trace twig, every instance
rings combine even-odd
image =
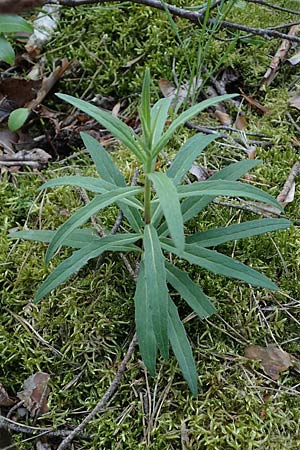
[[[26,425],[20,424],[19,423],[0,415],[0,428],[6,429],[14,431],[21,433],[28,434],[42,433],[48,436],[53,437],[68,437],[76,430],[55,430],[52,428],[44,428],[34,427]],[[80,433],[83,438],[88,436]]]
[[[260,36],[266,39],[274,37],[274,38],[285,39],[295,42],[300,42],[300,38],[266,28],[267,29],[259,28],[255,28],[239,24],[226,21],[221,21],[217,19],[208,19],[207,24],[212,26],[219,25],[220,27],[249,33]],[[161,10],[167,9],[172,15],[186,19],[197,25],[201,25],[203,20],[203,11],[199,13],[199,12],[192,11],[182,8],[177,7],[159,0],[131,0],[132,3],[140,4]],[[44,2],[50,4],[57,4],[68,7],[77,7],[81,5],[96,4],[102,4],[113,1],[121,3],[120,0],[43,0]]]
[[[113,381],[102,398],[95,407],[79,425],[62,441],[57,450],[63,450],[69,447],[69,445],[73,440],[84,428],[104,407],[116,391],[120,383],[122,376],[131,357],[134,351],[137,342],[137,338],[135,334],[129,345],[127,352],[120,365]]]
[[[263,0],[245,0],[249,3],[253,3],[258,4],[262,6],[265,6],[272,9],[289,13],[295,15],[300,15],[300,11],[294,10],[287,8],[275,5],[270,3]]]

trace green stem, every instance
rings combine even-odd
[[[147,174],[152,172],[153,170],[153,162],[151,158],[148,158],[146,163],[144,167],[145,167],[145,176],[144,197],[144,220],[145,224],[150,224],[151,220],[151,203],[150,205],[151,199],[151,182],[147,176]]]

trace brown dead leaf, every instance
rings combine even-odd
[[[280,194],[277,197],[277,201],[283,205],[281,206],[284,206],[289,203],[290,203],[294,200],[295,190],[295,179],[299,174],[300,170],[300,166],[299,162],[298,162],[293,165],[293,166]]]
[[[236,118],[234,125],[235,128],[239,130],[243,130],[246,129],[247,125],[247,120],[245,114],[243,112],[239,112],[239,113]]]
[[[231,118],[228,113],[225,112],[220,110],[221,109],[216,109],[214,113],[214,114],[217,118],[221,124],[222,125],[226,126],[230,126],[232,122]]]
[[[24,390],[17,393],[18,398],[24,402],[24,406],[28,409],[32,417],[48,412],[47,398],[49,391],[49,389],[47,385],[50,377],[48,373],[38,372],[25,380],[24,385]]]
[[[281,43],[278,49],[271,62],[269,67],[263,77],[261,84],[263,86],[269,86],[272,82],[276,76],[278,72],[280,66],[285,60],[292,43],[288,39],[284,39]],[[290,28],[288,35],[290,36],[294,36],[298,34],[300,29],[300,25],[295,25]]]
[[[266,347],[262,347],[257,345],[249,345],[245,350],[245,357],[251,360],[259,360],[263,369],[266,374],[274,380],[278,380],[280,376],[280,373],[285,371],[290,368],[293,364],[291,355],[272,344]]]
[[[15,14],[19,12],[23,11],[27,9],[31,9],[36,7],[42,4],[44,0],[20,0],[16,1],[12,0],[1,0],[0,3],[0,14]]]
[[[266,114],[271,112],[272,111],[268,108],[262,105],[252,97],[247,95],[241,90],[242,95],[245,100],[248,104],[256,109],[263,114]]]
[[[15,402],[11,399],[10,398],[5,389],[3,385],[0,382],[0,407],[3,406],[10,406],[14,404]]]

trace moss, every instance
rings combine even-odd
[[[286,215],[296,223],[288,230],[220,246],[221,251],[263,272],[280,286],[281,292],[271,293],[180,263],[211,297],[218,308],[219,314],[204,322],[194,319],[186,324],[197,362],[200,392],[196,399],[191,396],[174,360],[158,363],[159,373],[155,378],[146,378],[138,353],[130,362],[120,389],[107,410],[87,427],[92,436],[83,446],[87,448],[176,450],[181,447],[182,423],[186,425],[190,448],[209,450],[244,449],[293,450],[299,447],[299,400],[296,375],[292,370],[283,374],[278,382],[267,381],[258,363],[250,363],[242,357],[245,346],[251,343],[264,345],[273,341],[273,337],[294,355],[299,352],[299,255],[299,192],[286,208]],[[15,185],[4,175],[0,185],[1,222],[0,273],[0,355],[0,381],[14,397],[28,376],[40,369],[51,374],[50,412],[38,420],[38,425],[78,423],[104,393],[115,373],[134,330],[133,294],[134,286],[118,256],[107,256],[98,271],[94,261],[39,304],[34,306],[32,299],[40,283],[70,250],[62,250],[48,267],[44,262],[45,245],[10,241],[7,237],[8,229],[26,224],[32,228],[55,229],[82,204],[77,191],[66,187],[49,190],[43,200],[37,190],[42,182],[36,174],[15,174]],[[182,41],[177,40],[166,16],[161,12],[135,5],[113,5],[108,7],[85,7],[64,10],[59,32],[45,51],[50,66],[55,59],[65,56],[79,61],[79,65],[61,85],[61,90],[81,95],[87,88],[89,93],[130,98],[134,102],[138,98],[145,66],[150,65],[153,76],[153,97],[158,96],[155,87],[159,77],[172,78],[172,58],[179,76],[188,78],[197,60],[201,31],[181,20],[175,20]],[[258,93],[260,80],[277,46],[277,41],[250,43],[238,41],[235,51],[226,56],[225,65],[240,71],[246,93],[254,96],[272,111],[262,117],[244,105],[250,130],[266,133],[275,145],[267,150],[258,147],[257,152],[262,164],[254,170],[251,182],[276,196],[280,191],[291,167],[298,157],[293,139],[297,137],[286,117],[289,82],[298,80],[293,69],[283,68],[270,87]],[[254,218],[252,213],[213,205],[188,225],[190,230],[206,229]],[[264,26],[288,21],[291,16],[246,3],[245,9],[233,8],[228,19],[254,26]],[[197,161],[213,169],[246,157],[242,150],[215,143]],[[95,170],[87,156],[82,154],[69,165],[56,162],[43,172],[43,180],[80,171],[83,175],[95,175]],[[136,164],[126,149],[117,146],[110,149],[113,157],[128,179],[132,177]],[[210,69],[219,61],[229,43],[215,41],[207,50],[205,63]],[[191,131],[181,129],[167,150],[171,159]],[[117,210],[112,208],[98,216],[106,228],[112,227]],[[190,309],[174,295],[182,317],[191,313]],[[33,444],[16,437],[19,450],[31,449]],[[297,8],[297,1],[276,1],[279,5]],[[141,55],[141,59],[126,69],[126,64]],[[202,115],[203,122],[211,120],[208,115]],[[221,31],[221,36],[228,38],[228,34]]]

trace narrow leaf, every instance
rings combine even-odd
[[[0,17],[0,32],[3,33],[7,33],[24,32],[31,33],[33,32],[33,28],[31,24],[29,24],[26,20],[19,16],[15,15],[11,15],[1,14]]]
[[[136,235],[132,236],[119,234],[121,235],[112,235],[102,238],[96,242],[92,242],[88,245],[73,253],[73,255],[65,260],[53,271],[39,288],[35,297],[34,301],[37,302],[51,291],[64,282],[71,276],[84,266],[90,259],[98,257],[105,251],[126,251],[139,249],[132,244],[140,237]]]
[[[193,356],[191,346],[187,337],[185,329],[180,319],[177,308],[169,297],[169,307],[168,312],[169,322],[169,326],[168,330],[170,343],[183,375],[193,395],[196,396],[198,391],[197,386],[197,372],[196,367]]]
[[[74,229],[78,228],[82,225],[93,215],[102,209],[127,196],[127,197],[134,196],[135,194],[140,192],[140,189],[135,187],[127,187],[115,189],[115,191],[96,196],[89,204],[78,210],[62,225],[58,228],[48,248],[46,255],[46,262],[47,264],[55,252]]]
[[[223,180],[234,181],[238,179],[245,174],[250,170],[256,166],[261,163],[261,161],[249,160],[245,160],[232,164],[222,169],[211,176],[210,179],[211,181],[221,179]],[[199,198],[193,197],[187,198],[183,200],[181,204],[181,208],[183,216],[183,221],[185,223],[194,217],[205,208],[208,204],[214,200],[215,196],[204,195],[204,196]],[[164,235],[167,231],[167,223],[162,223],[158,231],[159,235]]]
[[[56,186],[68,185],[77,186],[95,193],[104,193],[116,190],[116,185],[104,180],[91,177],[75,176],[65,176],[67,177],[62,177],[52,180],[50,180],[42,185],[40,189],[43,189]],[[134,198],[126,199],[116,202],[132,227],[136,232],[140,232],[142,228],[143,224],[143,220],[141,215],[138,209],[143,211],[143,204],[137,199]]]
[[[206,195],[213,196],[220,196],[218,195],[234,197],[246,197],[273,205],[282,210],[282,208],[278,201],[269,194],[253,186],[236,181],[212,180],[213,181],[198,182],[178,187],[178,194],[180,198],[186,197]]]
[[[82,132],[80,135],[83,141],[86,148],[90,154],[96,167],[98,173],[102,179],[112,184],[122,187],[126,187],[126,182],[122,174],[117,167],[109,154],[99,142],[93,137],[86,133]]]
[[[141,98],[141,102],[140,117],[142,125],[144,137],[145,137],[145,140],[149,145],[151,121],[150,104],[150,73],[149,69],[146,69],[144,78]]]
[[[263,219],[255,220],[229,226],[201,232],[188,236],[186,240],[188,244],[196,243],[204,247],[216,246],[226,242],[236,240],[266,233],[282,229],[288,228],[291,224],[289,220],[280,218],[278,219]]]
[[[193,282],[186,272],[180,270],[170,263],[166,263],[167,280],[173,287],[196,313],[201,320],[208,317],[216,312],[216,308],[211,301],[208,296],[205,295],[203,291],[199,285]]]
[[[114,163],[108,152],[104,149],[98,141],[86,133],[81,133],[81,137],[95,164],[98,172],[102,179],[108,182],[121,187],[126,186],[126,182],[122,174]],[[118,205],[134,230],[138,232],[142,229],[143,221],[141,214],[136,209],[129,206],[123,201],[118,203]]]
[[[175,185],[179,185],[185,175],[190,169],[192,165],[195,160],[208,145],[218,137],[218,135],[209,135],[195,134],[192,138],[188,139],[186,143],[180,149],[171,165],[166,172],[168,177],[172,179]]]
[[[68,246],[74,248],[81,248],[95,241],[99,241],[101,239],[94,230],[90,229],[84,229],[80,230],[74,230],[64,242],[63,245]],[[49,243],[53,238],[56,232],[49,230],[24,230],[9,234],[9,237],[15,239],[22,239],[39,242],[45,243]]]
[[[6,63],[10,65],[13,65],[15,60],[15,53],[13,48],[11,44],[4,38],[0,36],[0,61],[4,61]]]
[[[214,273],[241,280],[247,283],[272,290],[278,290],[278,287],[273,282],[263,275],[247,266],[229,257],[217,252],[202,247],[196,244],[186,244],[184,253],[180,255],[170,239],[161,238],[161,245],[164,250],[171,252],[187,260],[189,263],[197,265],[206,269]]]
[[[180,205],[177,192],[173,182],[166,174],[162,173],[152,173],[147,175],[154,185],[156,192],[158,196],[160,205],[162,209],[167,222],[168,227],[173,240],[179,252],[183,251],[185,242],[184,235],[183,221],[181,211]]]
[[[153,151],[153,156],[155,156],[162,150],[172,137],[178,127],[182,125],[187,121],[188,121],[205,109],[220,102],[228,100],[236,96],[236,94],[227,94],[225,95],[205,100],[202,102],[191,107],[187,110],[181,113],[173,122],[168,129],[157,143]]]
[[[112,135],[118,139],[127,147],[132,151],[140,162],[145,163],[145,156],[141,148],[140,140],[130,127],[129,127],[119,119],[91,104],[87,102],[68,95],[62,94],[55,94],[60,98],[65,101],[66,101],[87,114],[88,114],[110,131]]]
[[[151,111],[151,120],[152,142],[152,146],[155,146],[158,141],[161,137],[168,117],[168,113],[172,100],[171,98],[164,98],[159,100],[152,106]]]
[[[154,330],[157,342],[162,355],[165,360],[168,356],[168,291],[166,282],[165,259],[163,255],[157,233],[154,227],[150,224],[145,226],[144,233],[144,252],[145,280],[147,293],[153,314],[153,322]]]
[[[147,285],[145,281],[145,275],[144,264],[142,261],[140,268],[136,288],[134,300],[135,300],[135,316],[136,328],[139,346],[143,361],[151,375],[155,376],[155,369],[157,353],[157,345],[152,320],[153,314],[152,307],[147,289]]]

